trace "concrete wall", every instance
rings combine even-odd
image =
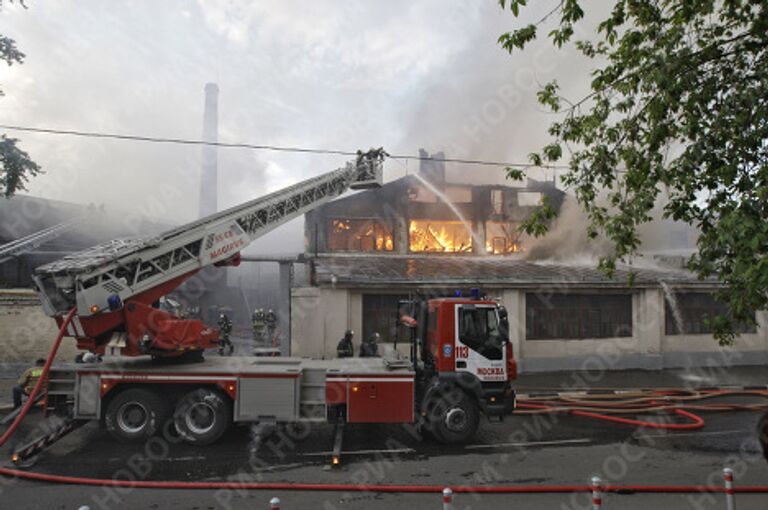
[[[3,291],[0,295],[0,365],[0,371],[15,371],[22,367],[33,363],[35,359],[46,357],[58,331],[54,320],[44,314],[34,294],[29,291]],[[58,361],[72,362],[79,351],[75,347],[75,339],[65,338],[62,343],[57,356]]]
[[[522,371],[579,370],[601,370],[635,368],[644,369],[657,369],[668,367],[746,364],[768,364],[768,313],[758,312],[758,329],[756,334],[740,335],[732,347],[719,347],[711,335],[665,335],[664,296],[661,289],[649,288],[632,290],[633,335],[629,337],[569,340],[525,340],[525,290],[510,289],[494,292],[509,311],[510,323],[510,338]],[[346,329],[353,329],[357,335],[354,343],[359,344],[362,327],[362,295],[365,291],[341,289],[298,288],[293,290],[293,355],[316,357],[334,357],[336,344]],[[408,354],[408,346],[400,346],[399,351]]]
[[[335,357],[337,344],[347,329],[353,329],[350,311],[350,304],[349,293],[342,289],[329,289],[310,287],[292,289],[291,348],[291,355],[296,356],[318,358],[330,358]],[[360,324],[362,323],[362,313],[361,307],[356,315]]]

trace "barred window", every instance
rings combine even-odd
[[[709,321],[719,316],[728,316],[728,309],[726,304],[717,300],[713,293],[699,292],[683,292],[673,294],[665,300],[665,333],[670,336],[684,334],[688,335],[705,334],[712,334],[712,329]],[[736,333],[756,333],[756,324],[736,324]]]
[[[633,335],[632,312],[632,294],[560,294],[526,293],[526,339],[532,340],[603,338],[628,337]]]
[[[374,333],[380,333],[382,342],[394,342],[397,334],[399,304],[401,300],[409,299],[407,295],[363,294],[363,330],[361,340],[368,338]]]

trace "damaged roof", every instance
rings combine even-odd
[[[631,273],[634,273],[634,287],[658,286],[661,282],[678,284],[712,286],[717,280],[700,281],[693,273],[683,269],[662,266],[650,267],[618,266],[614,278],[609,280],[597,267],[597,261],[586,261],[578,263],[539,261],[529,261],[507,257],[425,256],[370,256],[320,255],[312,258],[315,284],[321,286],[358,287],[465,285],[508,287],[532,287],[557,284],[568,286],[626,287]]]

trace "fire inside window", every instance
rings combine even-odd
[[[332,219],[329,224],[328,241],[328,247],[330,251],[357,251],[361,252],[382,251],[394,251],[394,235],[392,226],[376,219]]]
[[[499,255],[518,253],[524,250],[520,240],[521,234],[516,223],[511,223],[487,221],[486,224],[486,250],[488,254]]]
[[[448,253],[472,253],[472,235],[470,222],[455,221],[411,220],[409,228],[409,243],[411,252]]]

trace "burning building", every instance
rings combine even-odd
[[[448,175],[440,153],[431,158],[423,151],[419,172],[393,181],[378,189],[365,191],[326,204],[305,215],[305,260],[309,269],[308,285],[291,289],[291,351],[295,356],[334,357],[336,344],[347,328],[356,331],[356,343],[375,332],[380,333],[386,351],[395,338],[398,301],[418,292],[427,296],[453,296],[458,292],[469,293],[473,289],[501,301],[510,312],[512,342],[523,370],[578,369],[605,358],[611,362],[602,368],[647,368],[768,362],[768,318],[763,311],[756,315],[758,326],[744,326],[734,349],[722,351],[713,339],[706,318],[725,312],[724,305],[713,298],[719,284],[714,280],[699,280],[679,264],[680,257],[659,258],[643,267],[620,267],[612,280],[596,269],[596,260],[573,261],[565,254],[557,260],[536,258],[533,242],[517,228],[544,200],[559,210],[567,196],[550,181],[529,180],[516,187],[512,182],[482,182],[468,170]],[[632,272],[635,283],[628,284]]]

